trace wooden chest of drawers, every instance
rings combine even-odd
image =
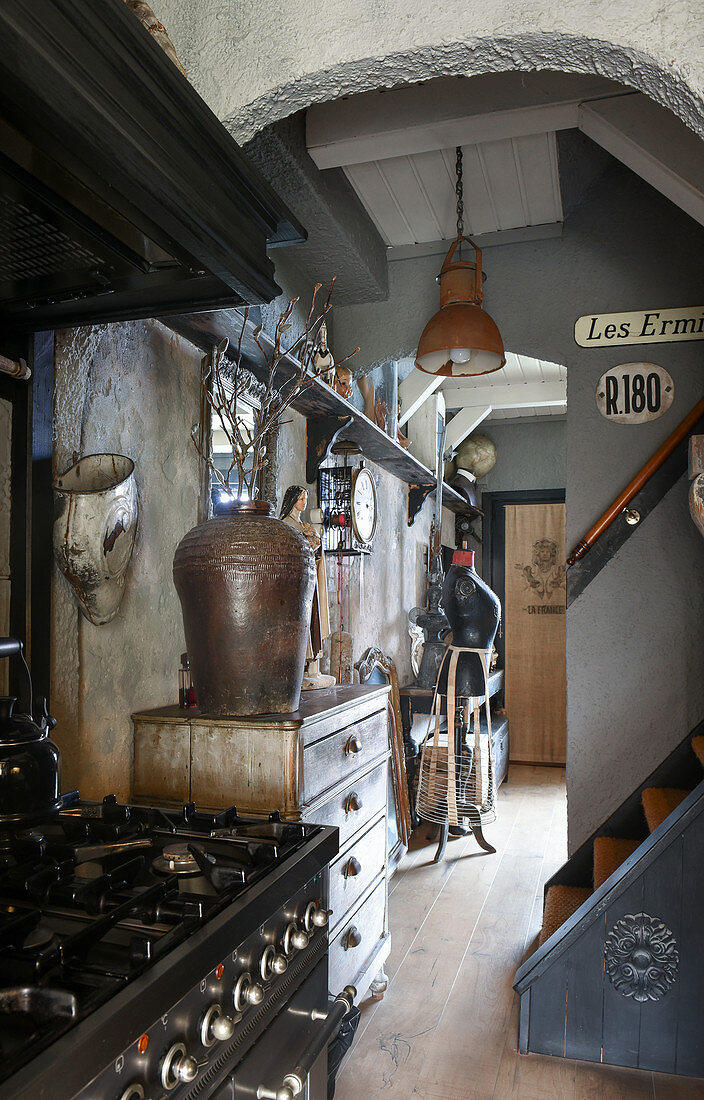
[[[340,685],[302,695],[300,709],[295,714],[222,719],[170,707],[134,714],[134,758],[133,801],[179,805],[190,800],[209,810],[235,803],[244,813],[263,813],[278,809],[287,818],[338,826],[341,852],[330,867],[330,990],[336,994],[346,983],[355,985],[361,998],[371,984],[378,995],[386,985],[382,967],[390,948],[387,912],[387,810],[389,746],[386,685],[364,686]]]

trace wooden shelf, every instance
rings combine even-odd
[[[318,378],[311,378],[311,385],[297,396],[290,406],[308,419],[320,421],[312,433],[309,426],[309,452],[311,448],[311,435],[316,436],[317,466],[325,458],[332,438],[351,440],[358,444],[364,456],[410,485],[434,488],[436,483],[433,472],[376,425],[362,412]],[[243,322],[243,314],[234,308],[210,312],[167,316],[159,320],[204,350],[209,350],[225,337],[229,339],[231,348],[237,349]],[[266,367],[254,337],[255,325],[248,317],[242,341],[243,362],[259,380],[264,378]],[[463,497],[448,485],[443,485],[443,505],[452,511],[461,514],[473,512]],[[299,372],[300,364],[294,356],[284,356],[279,368],[287,380]],[[273,346],[273,340],[262,329],[257,338],[268,352]]]

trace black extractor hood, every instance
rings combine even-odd
[[[266,247],[305,240],[305,232],[196,92],[121,0],[0,0],[0,327],[5,331],[32,331],[88,323],[214,309],[272,300],[279,292]]]

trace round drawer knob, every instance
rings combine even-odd
[[[343,945],[346,951],[357,947],[361,944],[362,936],[356,926],[352,926],[346,934],[343,941]]]
[[[362,749],[362,741],[357,735],[353,735],[348,738],[344,748],[345,755],[358,754]]]
[[[353,855],[345,864],[343,868],[343,874],[345,878],[358,876],[361,871],[361,864]]]
[[[260,1004],[264,996],[264,992],[261,986],[253,982],[249,973],[245,971],[238,979],[234,989],[233,996],[234,1005],[237,1012],[241,1012],[248,1006]]]
[[[350,793],[345,801],[344,807],[346,813],[357,812],[362,809],[363,803],[362,798],[354,791]]]
[[[178,1078],[179,1082],[187,1083],[193,1081],[196,1077],[198,1073],[198,1063],[193,1056],[186,1055],[180,1060],[176,1069],[176,1074]]]

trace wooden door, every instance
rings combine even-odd
[[[540,764],[564,764],[566,759],[565,572],[565,503],[535,503],[505,506],[505,656],[506,704],[509,720],[511,761]]]

